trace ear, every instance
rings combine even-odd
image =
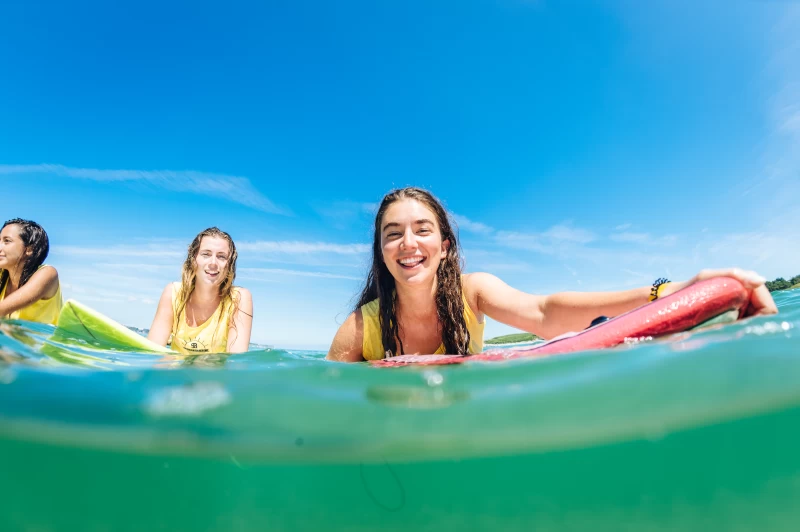
[[[442,259],[446,258],[449,250],[450,245],[450,241],[451,240],[447,239],[442,242],[441,260]]]
[[[30,248],[26,248],[25,255],[28,256],[32,256],[33,252],[34,251]]]

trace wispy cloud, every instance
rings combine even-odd
[[[370,246],[366,244],[338,244],[322,242],[282,241],[255,241],[253,242],[247,242],[237,243],[237,249],[240,251],[297,254],[328,253],[345,255],[364,254],[369,252]]]
[[[556,225],[546,231],[541,235],[553,241],[564,241],[584,244],[596,240],[595,235],[590,231],[584,229],[576,228],[564,225]]]
[[[590,231],[561,224],[552,227],[541,233],[525,233],[510,231],[500,231],[495,234],[495,240],[502,245],[517,249],[523,249],[548,254],[553,254],[568,248],[586,244],[595,241],[597,237]]]
[[[85,257],[158,258],[180,259],[185,258],[186,251],[178,246],[148,245],[146,244],[142,246],[131,246],[123,245],[119,246],[103,247],[58,246],[54,246],[53,253],[57,255]]]
[[[460,229],[481,234],[489,234],[493,232],[493,228],[483,223],[473,221],[464,216],[456,214],[453,214],[453,218]]]
[[[279,214],[290,214],[288,210],[276,205],[255,188],[248,178],[243,177],[193,171],[182,171],[160,170],[153,171],[137,170],[116,170],[66,167],[62,165],[46,164],[37,165],[0,165],[0,175],[17,175],[30,174],[49,175],[102,182],[142,182],[172,191],[188,192],[225,199],[264,212]]]
[[[360,281],[364,278],[326,272],[281,269],[265,268],[240,268],[237,272],[242,279],[249,280],[259,280],[261,276],[265,275],[269,277],[274,275],[285,276],[294,276],[353,280]]]
[[[620,231],[624,231],[632,227],[632,224],[628,223],[624,223],[626,224],[621,224],[615,227],[615,230]]]
[[[617,242],[634,243],[646,243],[650,239],[650,235],[647,233],[622,232],[620,233],[612,234],[609,238],[613,241]]]

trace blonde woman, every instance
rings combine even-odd
[[[251,334],[253,310],[252,297],[248,289],[233,286],[236,272],[237,251],[231,236],[215,227],[200,232],[189,246],[187,256],[183,265],[181,282],[167,284],[162,295],[147,338],[161,345],[171,344],[174,350],[187,355],[214,353],[240,353],[248,350]]]

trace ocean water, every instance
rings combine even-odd
[[[375,368],[364,364],[344,365],[324,361],[324,353],[269,349],[231,356],[214,355],[175,360],[144,353],[117,352],[54,336],[52,327],[13,321],[0,322],[0,531],[46,531],[485,530],[788,530],[800,530],[800,290],[774,293],[781,314],[620,348],[540,359],[421,368]]]

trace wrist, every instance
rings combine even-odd
[[[650,289],[650,292],[648,300],[651,302],[668,294],[666,291],[672,283],[668,279],[664,278],[659,278],[655,280]]]

